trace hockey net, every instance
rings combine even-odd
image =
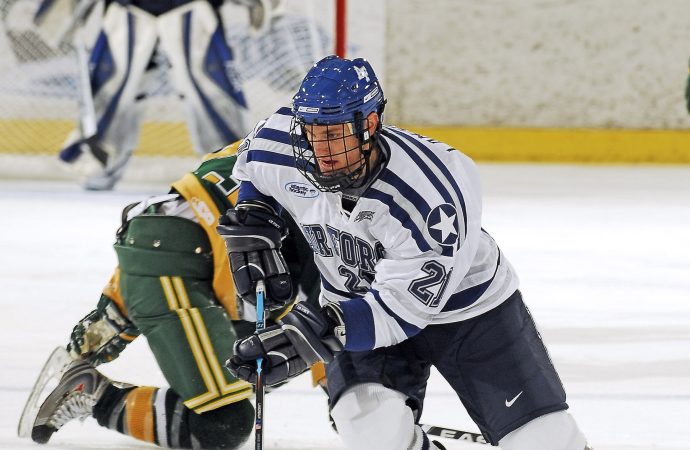
[[[56,47],[32,21],[41,0],[0,0],[0,161],[0,177],[65,177],[57,167],[56,156],[70,131],[78,125],[80,85],[76,52],[73,44],[63,43]],[[247,8],[226,1],[221,9],[227,40],[233,52],[234,60],[228,70],[241,86],[249,107],[249,121],[253,123],[269,114],[279,106],[287,104],[311,64],[334,50],[338,46],[337,21],[338,0],[283,0],[266,29],[256,31],[250,26]],[[155,52],[153,68],[148,71],[140,87],[144,121],[135,157],[154,158],[159,168],[176,159],[196,159],[186,127],[184,108],[169,80],[168,61],[163,52]],[[99,23],[97,19],[90,19],[85,26],[97,31]],[[158,177],[151,170],[152,164],[147,164],[147,179]],[[174,175],[162,174],[162,178],[179,176],[179,170],[173,169]],[[26,169],[17,171],[17,165]]]

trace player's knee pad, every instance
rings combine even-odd
[[[202,414],[197,414],[190,411],[189,416],[189,425],[193,448],[235,449],[240,447],[249,437],[254,425],[254,409],[249,400],[242,400]]]
[[[582,450],[586,449],[587,443],[584,435],[571,415],[566,411],[559,411],[536,418],[505,436],[499,443],[500,448],[504,450]]]
[[[348,449],[361,449],[370,448],[380,450],[397,450],[409,448],[412,442],[416,440],[416,428],[412,411],[405,403],[406,399],[405,395],[376,383],[366,383],[352,387],[343,394],[332,409],[331,413],[339,433]]]

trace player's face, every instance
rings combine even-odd
[[[362,167],[365,157],[361,151],[369,148],[360,149],[359,140],[353,131],[352,123],[332,125],[305,125],[304,130],[314,152],[319,169],[324,176],[333,176],[350,173]],[[367,121],[371,133],[375,129],[376,123],[371,116]]]
[[[345,124],[329,125],[309,125],[305,127],[306,131],[307,137],[314,151],[317,163],[322,174],[326,176],[340,174],[359,167],[363,161],[363,156],[359,146],[359,141],[352,131],[352,126],[349,122]]]

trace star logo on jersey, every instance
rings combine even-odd
[[[434,208],[429,214],[426,221],[427,229],[432,238],[441,245],[447,246],[455,244],[458,238],[457,212],[454,206],[450,204],[443,204]]]

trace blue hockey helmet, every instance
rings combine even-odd
[[[293,98],[293,113],[306,124],[337,124],[353,121],[355,114],[360,114],[364,118],[373,111],[377,112],[381,117],[385,102],[383,93],[378,79],[369,62],[361,58],[350,60],[331,55],[326,57],[315,64],[306,75],[297,93]]]
[[[331,55],[317,62],[308,72],[293,99],[292,110],[294,117],[291,133],[293,140],[293,150],[296,160],[297,167],[314,186],[323,191],[340,191],[347,188],[361,186],[366,182],[371,171],[370,156],[381,128],[383,111],[386,103],[379,81],[369,62],[361,58],[350,60]],[[347,169],[327,170],[318,164],[313,142],[307,139],[307,128],[320,125],[339,126],[342,131],[342,137],[356,136],[361,156],[355,163],[349,164]],[[372,112],[377,112],[378,118],[375,129],[371,133],[368,118]],[[329,157],[335,158],[356,148],[348,147],[338,153],[330,153]]]

